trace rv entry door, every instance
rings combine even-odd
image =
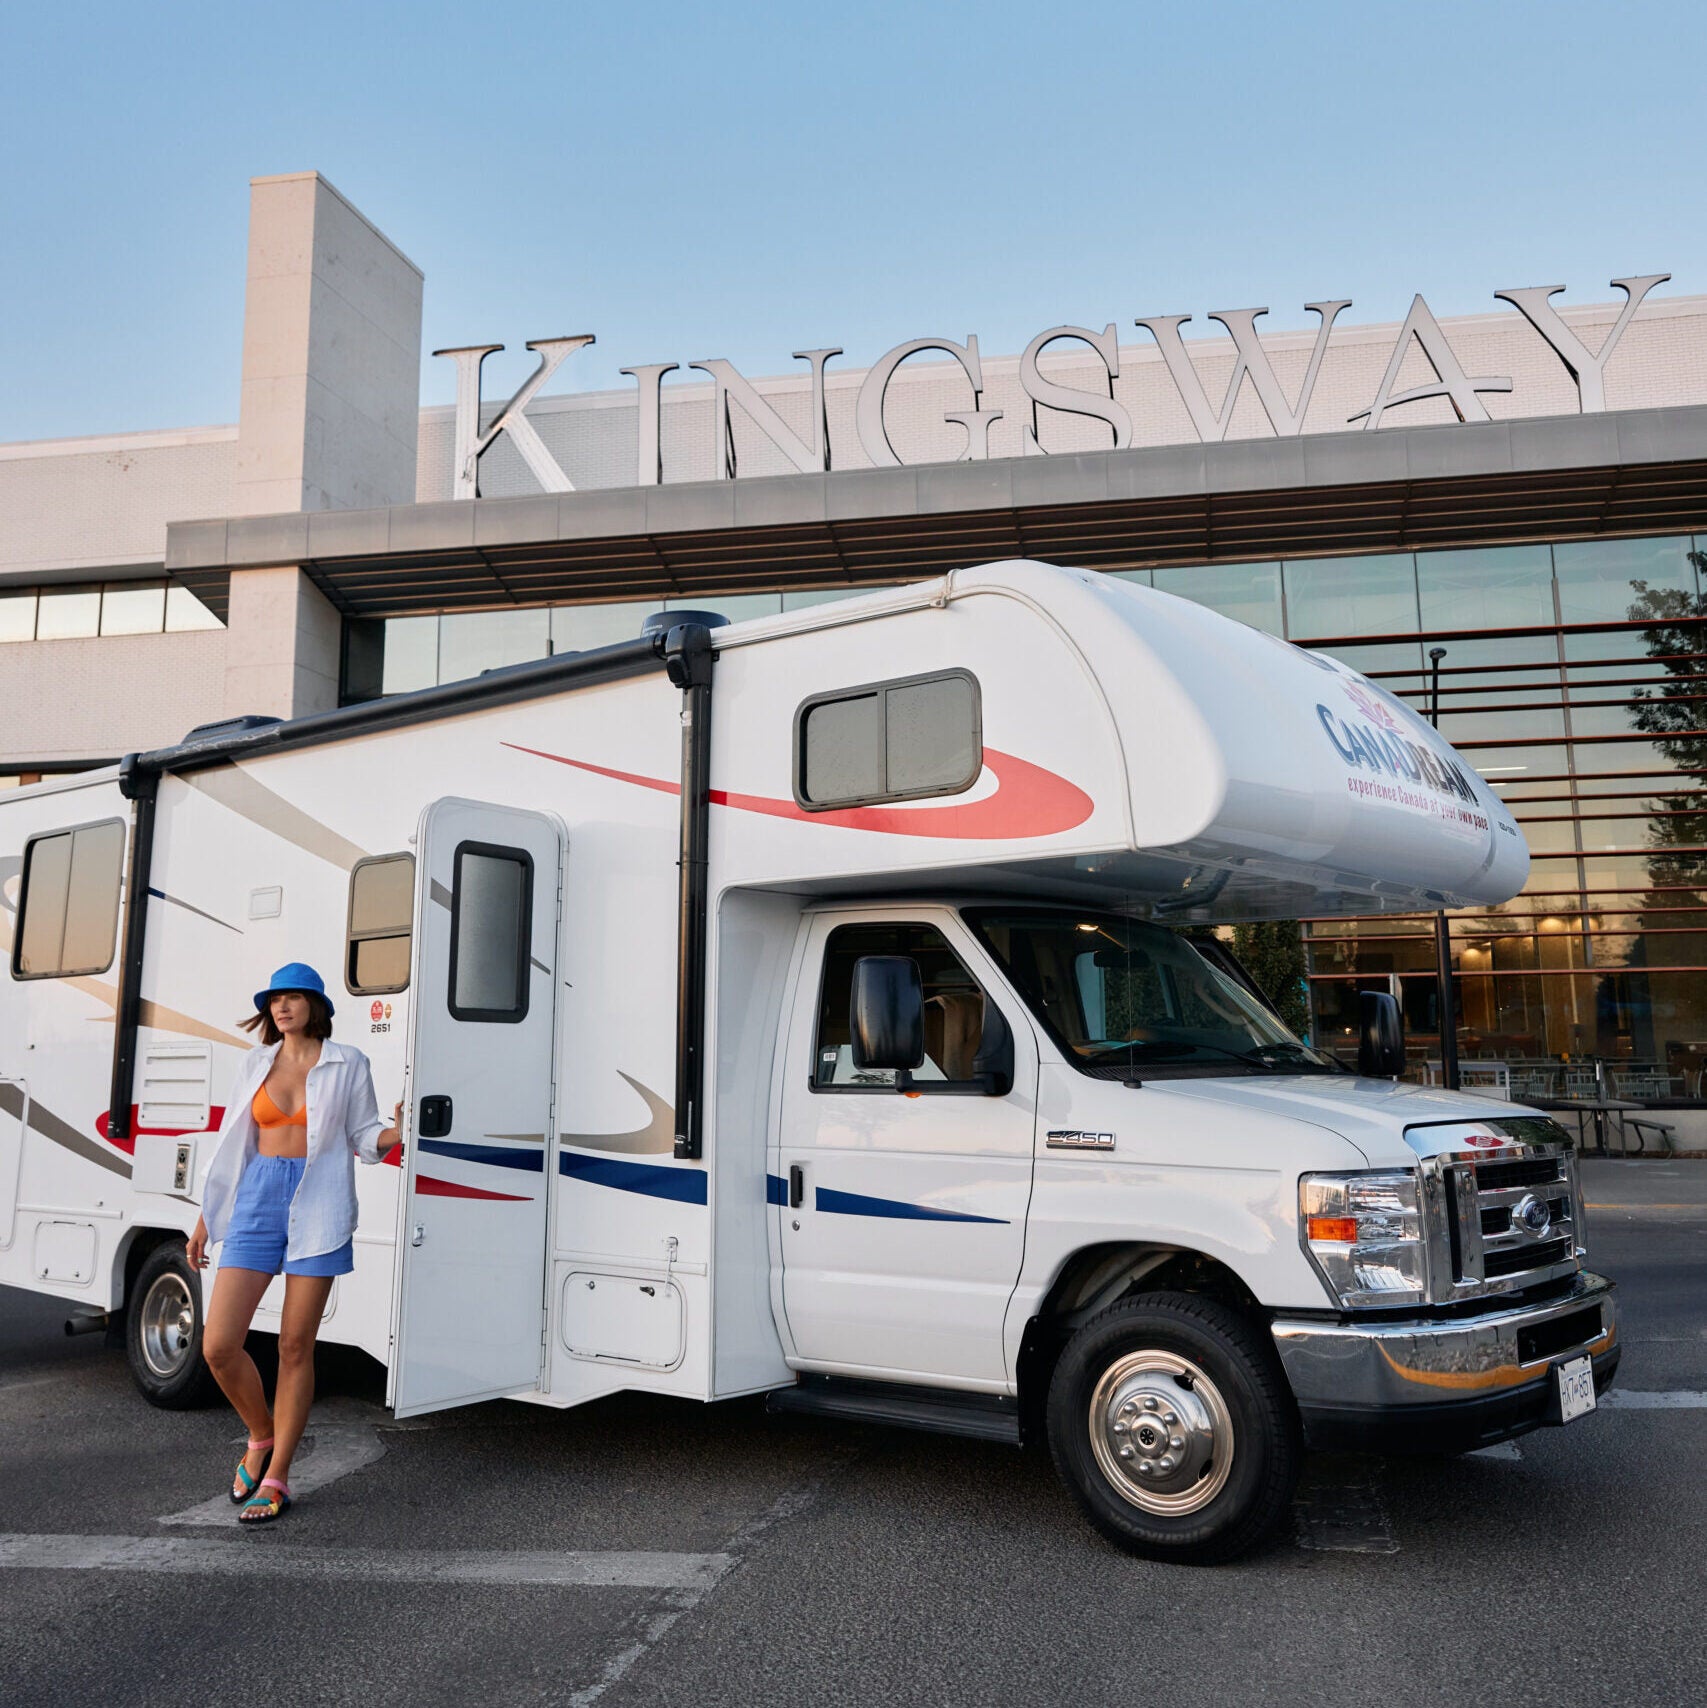
[[[412,981],[407,1148],[401,1207],[389,1400],[399,1417],[538,1388],[542,1369],[552,1147],[554,1014],[564,835],[559,823],[546,815],[450,797],[430,804],[421,817],[417,840],[416,947]]]

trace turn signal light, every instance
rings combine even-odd
[[[1357,1239],[1357,1221],[1352,1217],[1311,1216],[1307,1218],[1307,1237],[1310,1241],[1355,1243]]]

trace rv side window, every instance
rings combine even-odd
[[[854,965],[863,956],[905,956],[914,960],[920,971],[924,999],[925,1061],[910,1076],[915,1088],[971,1082],[983,1030],[986,995],[938,930],[921,922],[843,925],[832,931],[825,950],[812,1083],[817,1091],[893,1089],[895,1071],[855,1068],[851,1040],[851,991]]]
[[[352,870],[349,897],[345,983],[351,994],[376,994],[401,992],[409,982],[415,863],[412,854],[400,853],[359,860]]]
[[[12,964],[14,978],[30,979],[98,974],[109,970],[114,956],[126,833],[122,820],[109,820],[33,838],[26,845],[19,903],[19,920]]]
[[[806,810],[826,810],[883,801],[962,792],[976,781],[982,766],[981,708],[977,680],[965,671],[955,671],[906,679],[815,697],[803,703],[796,715],[794,784],[797,801]]]
[[[453,883],[448,1002],[451,1015],[463,1021],[517,1023],[528,1011],[533,867],[531,857],[522,850],[465,841],[456,849]]]

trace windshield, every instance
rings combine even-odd
[[[1300,1042],[1258,997],[1199,953],[1187,939],[1164,927],[1109,914],[971,909],[968,921],[1001,963],[1037,1017],[1082,1069],[1096,1073],[1140,1075],[1161,1065],[1186,1071],[1342,1072],[1335,1059]]]

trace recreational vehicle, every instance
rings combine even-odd
[[[634,640],[290,722],[245,718],[107,768],[12,791],[0,808],[0,1282],[76,1301],[83,1321],[120,1323],[142,1393],[166,1407],[202,1397],[202,1279],[184,1260],[202,1175],[249,1040],[235,1030],[270,968],[304,959],[325,973],[340,1038],[370,1055],[382,1108],[402,1099],[404,1147],[361,1176],[355,1271],[336,1282],[323,1333],[383,1360],[399,1417],[501,1396],[565,1408],[623,1389],[886,1421],[1015,1442],[1043,1439],[1089,1519],[1126,1548],[1173,1560],[1222,1560],[1254,1544],[1283,1514],[1303,1451],[1329,1445],[1456,1452],[1589,1412],[1619,1358],[1614,1287],[1587,1269],[1576,1163],[1563,1131],[1540,1112],[1406,1083],[1393,999],[1369,996],[1358,1072],[1291,1032],[1210,929],[1227,921],[1501,906],[1524,885],[1529,853],[1506,808],[1424,720],[1349,668],[1165,594],[1089,572],[1009,562],[744,624],[670,611]]]

